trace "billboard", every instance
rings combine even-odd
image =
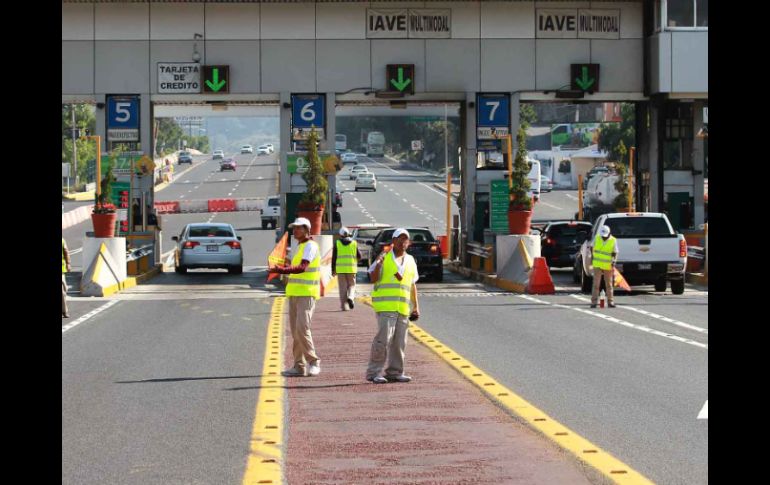
[[[551,149],[558,147],[562,149],[581,149],[598,143],[601,123],[564,123],[560,124],[551,124]]]

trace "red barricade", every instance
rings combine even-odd
[[[158,214],[180,213],[179,205],[179,201],[158,201],[160,202],[155,202],[154,206]]]
[[[235,199],[212,199],[208,201],[208,206],[209,212],[231,212],[236,211],[236,203]]]

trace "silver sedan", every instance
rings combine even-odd
[[[179,236],[171,237],[177,244],[175,255],[175,272],[182,274],[186,273],[188,268],[226,268],[230,274],[241,274],[243,269],[243,256],[241,244],[241,237],[237,236],[232,225],[224,223],[192,223],[186,225]]]

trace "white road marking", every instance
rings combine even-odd
[[[622,305],[620,308],[629,310],[669,323],[701,333],[708,334],[708,329],[696,326],[654,313],[626,305]],[[576,295],[570,295],[575,299],[586,302],[590,302],[590,299]]]
[[[541,199],[538,203],[558,210],[563,210],[563,208],[545,202]]]
[[[429,186],[421,182],[419,182],[419,184],[443,197],[444,199],[446,198],[446,194],[445,192],[441,192],[432,187]]]
[[[388,166],[376,161],[372,160],[373,162],[378,164],[379,165],[383,166],[383,167],[388,169],[392,171],[397,174],[402,174],[402,173],[395,170]]]
[[[651,329],[645,326],[633,324],[629,322],[601,313],[581,308],[571,307],[566,305],[551,303],[531,297],[527,295],[516,295],[517,297],[539,303],[547,305],[579,312],[593,316],[630,328],[684,343],[708,350],[708,345],[685,338]]]
[[[69,251],[70,256],[82,252],[83,248],[79,248]]]
[[[73,322],[69,324],[62,327],[62,333],[63,333],[80,324],[88,320],[99,313],[109,308],[119,302],[121,300],[112,300],[92,311],[84,315]]]
[[[185,197],[185,195],[180,195],[180,199]]]
[[[563,194],[567,197],[576,201],[579,199],[575,196],[571,194],[566,193],[568,194]]]
[[[397,192],[394,192],[394,195],[399,196],[401,195]]]
[[[406,199],[402,199],[404,203],[408,203],[408,200]]]
[[[708,401],[707,399],[703,407],[698,415],[697,419],[703,419],[708,420]]]

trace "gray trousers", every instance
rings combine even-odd
[[[67,293],[66,274],[67,273],[62,273],[62,315],[68,314],[68,310],[66,298]]]
[[[311,321],[315,306],[315,299],[312,297],[303,297],[289,296],[289,310],[290,326],[293,342],[293,348],[294,368],[300,371],[305,371],[306,363],[316,363],[320,362],[315,350],[310,327]]]
[[[377,312],[378,332],[372,343],[370,358],[366,374],[367,378],[375,377],[382,373],[387,361],[387,366],[384,370],[386,376],[397,376],[403,374],[406,342],[407,342],[408,317],[395,312]]]
[[[346,304],[348,299],[355,299],[356,274],[352,273],[349,274],[339,273],[337,274],[339,289],[339,294],[341,309],[346,310]]]
[[[612,269],[608,270],[604,270],[594,267],[593,270],[594,274],[593,279],[593,288],[591,302],[592,304],[596,304],[599,297],[602,277],[604,279],[608,304],[614,303],[614,272]]]

